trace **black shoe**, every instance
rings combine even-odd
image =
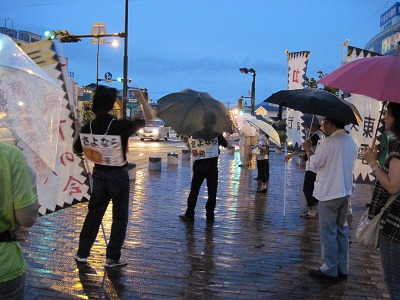
[[[346,274],[338,273],[338,276],[339,278],[344,280],[348,278],[348,274]]]
[[[327,279],[336,280],[339,278],[335,276],[330,276],[330,275],[323,273],[319,268],[317,269],[310,269],[308,274],[314,277],[324,278]]]
[[[267,189],[265,188],[261,189],[259,189],[255,192],[260,193],[266,193],[267,191]]]
[[[194,221],[194,217],[189,217],[185,214],[181,214],[180,216],[179,214],[179,218],[183,221],[188,222],[192,222]]]

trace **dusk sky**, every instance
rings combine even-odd
[[[251,73],[246,75],[239,72],[240,67],[254,68],[256,72],[256,105],[273,93],[287,88],[287,61],[285,52],[310,51],[307,73],[307,77],[316,77],[319,70],[327,74],[341,65],[343,43],[349,38],[351,46],[362,48],[380,31],[380,15],[397,1],[371,0],[318,0],[314,1],[232,0],[129,0],[128,77],[133,79],[132,86],[148,89],[150,98],[154,101],[167,94],[187,88],[209,93],[215,98],[230,106],[235,106],[241,95],[249,96],[252,79]],[[107,33],[124,32],[124,0],[16,0],[0,2],[0,26],[37,33],[43,36],[46,30],[67,30],[72,34],[89,34],[93,23],[101,22],[106,25]],[[97,46],[89,44],[91,39],[87,38],[77,43],[61,44],[62,51],[69,60],[69,71],[73,72],[76,83],[86,85],[96,81],[96,68]],[[104,78],[104,72],[111,72],[114,78],[123,76],[123,38],[118,49],[107,45],[100,45],[99,78]],[[109,85],[122,90],[122,83],[116,82]]]

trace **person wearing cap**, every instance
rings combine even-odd
[[[96,89],[93,99],[92,111],[96,116],[95,120],[85,125],[80,132],[76,130],[73,148],[75,154],[84,153],[85,157],[94,163],[92,187],[92,192],[88,207],[88,211],[80,234],[78,251],[74,257],[78,263],[86,263],[93,244],[97,236],[102,219],[111,199],[113,203],[111,235],[106,250],[106,268],[126,266],[126,262],[121,260],[121,249],[125,239],[128,221],[130,184],[127,166],[128,164],[126,156],[129,136],[145,125],[144,120],[137,120],[133,121],[125,119],[117,120],[109,113],[113,108],[117,95],[116,89],[100,85]],[[134,94],[140,103],[146,103],[140,89],[135,89]]]

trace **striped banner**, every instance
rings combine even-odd
[[[355,139],[359,147],[358,156],[355,164],[354,173],[355,183],[372,183],[375,179],[368,164],[363,158],[363,154],[365,146],[370,146],[378,128],[377,139],[377,145],[381,142],[382,134],[384,128],[382,123],[379,123],[380,112],[382,107],[382,102],[366,96],[355,94],[351,94],[346,100],[354,104],[359,111],[363,120],[363,122],[357,126],[353,125],[346,126],[346,130],[350,131],[351,136]],[[380,54],[363,49],[350,46],[348,46],[347,56],[346,61],[349,62],[362,58],[380,55]]]
[[[23,150],[26,157],[31,166],[35,168],[37,175],[37,189],[39,201],[41,206],[39,212],[42,215],[50,213],[55,211],[89,199],[89,186],[88,179],[85,172],[83,163],[72,151],[73,137],[74,133],[73,122],[73,117],[76,117],[76,113],[74,99],[73,85],[68,75],[67,63],[66,59],[57,55],[56,49],[53,41],[47,40],[21,45],[20,47],[66,92],[63,101],[61,111],[60,122],[58,130],[58,140],[55,167],[54,173],[50,171],[36,155],[27,149]]]
[[[288,63],[288,90],[296,89],[300,89],[304,88],[305,81],[304,77],[306,73],[310,51],[306,51],[296,52],[290,53],[286,51]],[[304,113],[291,109],[287,108],[286,113],[287,145],[296,149],[300,148],[305,139],[305,135],[302,117]]]

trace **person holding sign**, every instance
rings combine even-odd
[[[86,263],[93,244],[97,236],[102,219],[111,199],[113,203],[111,236],[106,251],[106,262],[105,267],[109,268],[128,265],[120,260],[121,254],[121,249],[125,239],[128,220],[130,183],[128,174],[126,153],[128,149],[128,138],[145,124],[144,120],[118,120],[108,113],[113,109],[117,94],[117,89],[99,85],[94,93],[92,111],[96,116],[95,120],[85,125],[80,132],[76,130],[75,137],[76,139],[73,146],[74,153],[78,154],[83,152],[87,159],[94,162],[92,190],[91,198],[88,205],[88,211],[80,235],[78,251],[74,257],[77,262]],[[135,95],[139,102],[146,102],[140,90],[136,88]]]
[[[205,178],[207,180],[208,196],[208,200],[205,207],[206,209],[206,213],[207,223],[212,223],[214,220],[214,212],[216,205],[216,201],[218,182],[218,166],[219,146],[228,147],[228,141],[221,135],[211,139],[193,138],[187,138],[190,148],[192,157],[194,159],[193,168],[193,175],[191,183],[191,189],[187,201],[187,208],[185,213],[179,216],[182,221],[194,221],[195,209],[200,188]]]

